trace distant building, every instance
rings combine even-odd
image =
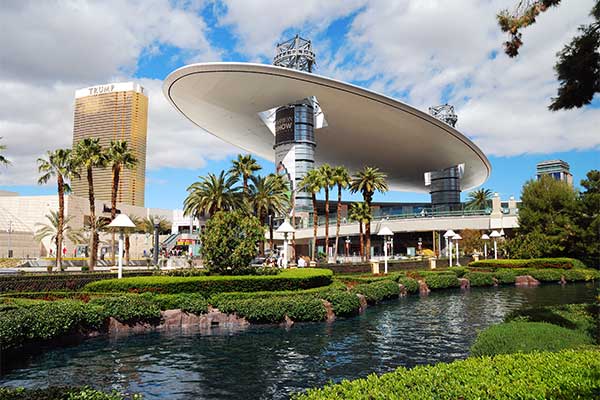
[[[126,169],[121,172],[117,202],[142,207],[144,206],[146,151],[148,100],[143,87],[133,81],[124,83],[113,83],[85,88],[76,91],[75,99],[73,139],[73,145],[85,138],[99,138],[102,147],[108,147],[111,140],[125,140],[138,160],[137,166],[130,170]],[[95,197],[100,200],[110,201],[111,193],[111,168],[94,170],[94,187]],[[83,173],[80,179],[74,179],[72,183],[73,195],[84,198],[88,198],[88,189],[86,177]]]
[[[554,179],[560,181],[566,182],[571,185],[573,185],[573,177],[570,171],[570,167],[568,163],[562,160],[549,160],[547,161],[542,161],[536,165],[536,176],[538,180],[544,175],[550,176]]]

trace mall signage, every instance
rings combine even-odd
[[[275,123],[276,143],[289,142],[294,140],[295,113],[293,105],[289,107],[281,108],[277,110]]]

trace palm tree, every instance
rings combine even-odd
[[[355,174],[352,178],[350,188],[353,193],[359,192],[362,193],[364,201],[370,210],[373,196],[376,190],[382,193],[388,191],[388,186],[386,182],[386,175],[377,168],[375,167],[365,166],[364,169]],[[370,257],[371,244],[370,237],[371,233],[369,220],[365,225],[366,247],[367,257]]]
[[[77,177],[77,172],[73,162],[72,151],[69,149],[58,149],[52,152],[48,151],[45,158],[38,158],[38,172],[42,174],[38,180],[38,184],[46,184],[52,177],[56,177],[57,182],[58,202],[58,207],[55,244],[56,244],[56,267],[62,271],[62,254],[63,232],[65,231],[64,206],[64,194],[70,192],[70,187],[68,183],[72,178]]]
[[[289,186],[282,175],[275,174],[271,174],[265,177],[257,176],[251,176],[250,197],[251,205],[256,215],[263,224],[266,224],[267,216],[271,216],[269,223],[269,236],[271,249],[273,249],[273,222],[275,215],[282,215],[286,214],[290,207]],[[261,241],[261,253],[264,254],[264,243]]]
[[[89,268],[92,272],[96,265],[99,239],[98,232],[96,225],[97,221],[95,211],[95,203],[93,179],[93,168],[101,168],[106,166],[106,157],[97,138],[84,138],[75,145],[74,150],[75,165],[80,169],[86,171],[88,186],[88,192],[90,212],[90,229],[91,233],[90,238],[91,239],[89,261]]]
[[[318,219],[318,215],[316,195],[325,185],[322,174],[317,170],[309,170],[299,184],[299,189],[307,192],[311,193],[312,202],[313,206],[313,239],[312,254],[311,256],[312,260],[315,260],[316,253],[317,239]]]
[[[243,192],[247,197],[249,194],[249,189],[248,182],[250,178],[254,173],[262,168],[257,162],[250,154],[244,155],[238,154],[237,159],[232,161],[233,165],[228,172],[232,175],[238,177],[242,177],[243,187]]]
[[[210,173],[205,177],[200,177],[201,180],[189,186],[187,190],[189,193],[184,202],[184,215],[189,215],[198,218],[205,214],[212,215],[218,211],[227,210],[232,210],[241,207],[243,204],[238,188],[234,187],[238,180],[237,176],[222,171],[218,176],[214,174]]]
[[[336,231],[335,247],[334,258],[334,262],[338,261],[337,260],[337,252],[339,240],[339,234],[341,222],[341,211],[342,189],[345,189],[350,183],[350,175],[348,169],[342,166],[336,166],[333,171],[333,180],[338,190],[338,196],[336,210],[337,210]]]
[[[41,241],[47,238],[49,238],[51,242],[57,243],[58,246],[59,239],[66,237],[72,242],[76,244],[86,241],[80,231],[73,230],[68,224],[72,220],[73,216],[69,216],[65,218],[61,216],[59,211],[50,211],[50,213],[45,216],[49,223],[36,223],[37,229],[34,236],[35,240]],[[61,243],[61,247],[57,247],[56,254],[56,260],[62,259],[62,241]],[[62,270],[62,263],[56,265]]]
[[[106,163],[111,167],[112,171],[111,202],[111,221],[116,217],[116,206],[119,187],[120,176],[122,169],[130,169],[134,168],[138,161],[131,150],[129,149],[126,141],[120,141],[111,141],[109,147],[106,152]],[[115,240],[115,234],[113,230],[112,237],[112,247],[114,250]],[[112,261],[115,265],[115,252],[112,250]]]
[[[143,218],[133,217],[132,220],[136,226],[137,231],[141,233],[145,233],[152,234],[154,231],[155,222],[158,222],[158,229],[160,234],[167,233],[171,231],[171,222],[164,217],[160,216],[149,215],[148,217]]]
[[[369,206],[364,202],[356,202],[351,205],[349,212],[349,220],[355,221],[359,223],[360,252],[361,259],[364,259],[365,250],[364,246],[364,242],[363,225],[369,223],[371,219],[371,211]]]
[[[10,163],[10,161],[2,154],[0,154],[0,164],[9,165]],[[2,151],[6,150],[6,146],[4,145],[0,145],[0,151]],[[0,137],[1,140],[3,138],[1,137]]]
[[[324,239],[325,243],[325,252],[328,256],[329,232],[329,189],[335,186],[334,174],[334,170],[329,164],[324,164],[317,168],[322,177],[324,193],[325,195],[325,235]],[[337,248],[335,252],[337,253]]]
[[[482,188],[477,190],[473,191],[468,194],[468,198],[466,206],[467,209],[482,210],[488,208],[490,204],[493,192],[489,189]]]

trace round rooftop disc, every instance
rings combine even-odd
[[[387,96],[349,84],[317,75],[269,65],[244,63],[202,63],[185,66],[171,73],[164,82],[163,92],[174,107],[195,124],[212,134],[244,150],[274,162],[274,135],[258,114],[315,95],[328,125],[315,130],[316,143],[315,164],[345,165],[352,173],[368,165],[378,167],[387,174],[390,190],[429,192],[424,183],[424,173],[461,164],[465,165],[460,189],[466,190],[483,184],[489,176],[492,167],[483,152],[470,140],[455,129],[423,112]]]

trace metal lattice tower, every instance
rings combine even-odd
[[[454,110],[454,106],[446,104],[442,105],[431,107],[429,107],[429,113],[434,117],[439,120],[440,120],[453,127],[455,127],[457,122],[458,118]]]
[[[294,69],[306,72],[312,72],[315,61],[315,54],[312,50],[311,41],[300,37],[298,34],[295,37],[282,43],[277,44],[276,54],[273,60],[273,65]]]

